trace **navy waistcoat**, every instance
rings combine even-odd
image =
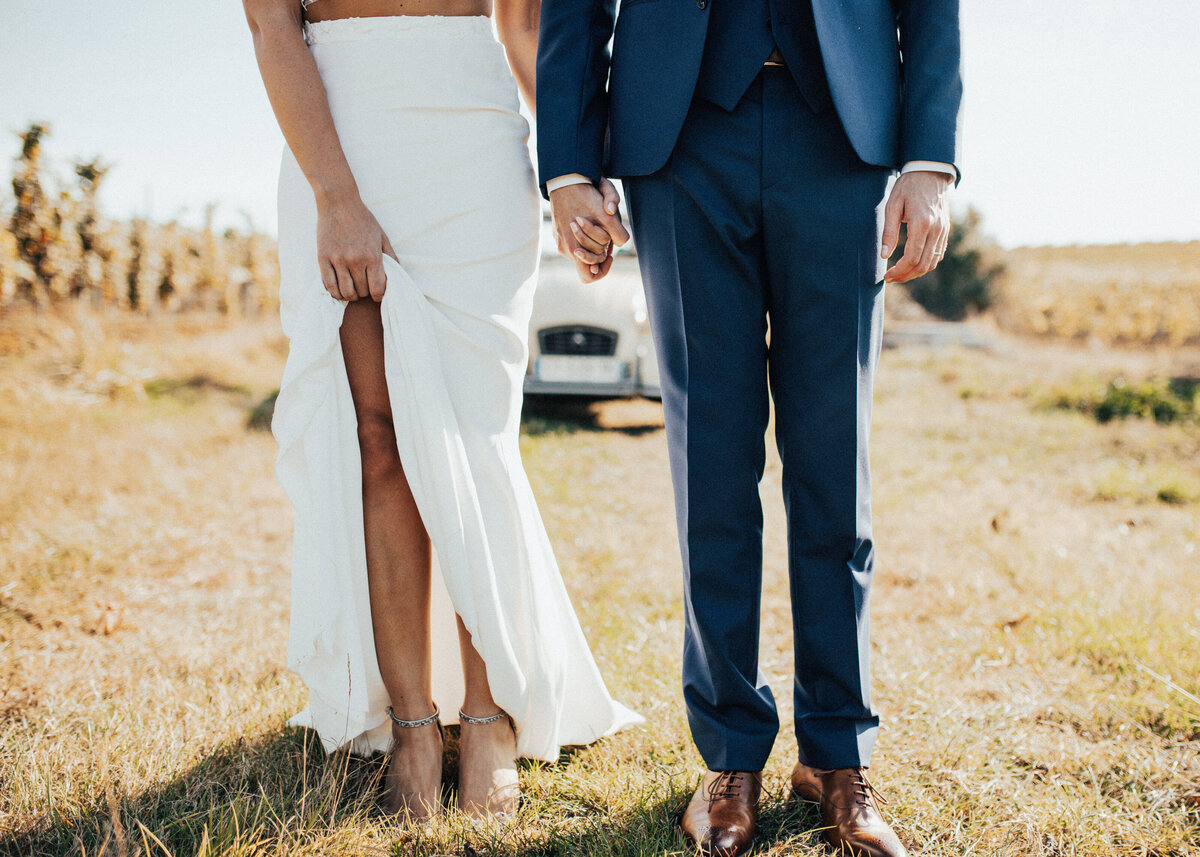
[[[786,0],[791,16],[772,15],[772,6],[779,0],[711,0],[710,18],[697,86],[696,94],[728,110],[732,110],[741,99],[774,48],[778,47],[805,100],[814,111],[819,112],[829,107],[830,97],[812,12],[811,0]]]

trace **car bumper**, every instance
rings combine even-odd
[[[562,395],[583,396],[597,398],[628,398],[643,397],[653,399],[661,399],[661,391],[656,387],[648,387],[632,382],[608,385],[574,383],[554,383],[538,381],[531,376],[526,376],[523,392],[527,395]]]
[[[533,370],[525,375],[523,390],[526,395],[560,395],[583,396],[597,398],[627,398],[642,397],[654,399],[661,399],[661,390],[657,384],[643,382],[640,360],[631,365],[626,363],[625,377],[613,383],[603,383],[588,381],[549,381],[538,378]]]

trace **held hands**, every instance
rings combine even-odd
[[[611,252],[612,245],[623,246],[630,237],[622,222],[619,210],[621,199],[611,181],[604,179],[598,188],[588,183],[569,185],[550,192],[550,198],[555,236],[559,252],[574,261],[581,281],[587,283],[594,282],[604,277],[611,267],[613,259]]]
[[[381,257],[385,253],[396,260],[396,254],[378,222],[361,200],[356,197],[351,200],[343,200],[318,206],[317,244],[319,264],[323,283],[330,295],[339,300],[351,301],[369,297],[377,302],[382,299],[387,284]]]
[[[908,224],[904,256],[884,273],[885,282],[905,283],[934,270],[945,254],[950,232],[947,193],[952,183],[952,177],[942,173],[918,170],[902,174],[896,180],[885,207],[885,218],[880,257],[888,259],[896,246],[901,222]]]

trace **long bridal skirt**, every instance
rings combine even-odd
[[[386,375],[402,463],[435,553],[432,618],[434,696],[446,722],[455,722],[463,684],[454,612],[461,617],[485,663],[493,698],[516,722],[519,755],[554,761],[563,745],[585,744],[641,720],[609,696],[568,598],[518,452],[521,393],[538,253],[540,213],[514,82],[488,18],[390,17],[322,22],[305,28],[341,142],[366,206],[376,215],[400,260],[384,259],[388,285],[382,303]],[[296,511],[288,662],[309,688],[309,707],[289,722],[316,729],[327,751],[348,745],[363,754],[389,747],[391,734],[372,634],[363,527],[361,472],[356,417],[338,335],[345,305],[327,294],[318,271],[314,196],[290,152],[284,152],[279,185],[279,243],[282,323],[291,348],[272,424],[280,448],[276,472]]]

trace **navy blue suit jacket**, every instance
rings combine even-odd
[[[541,181],[575,172],[592,178],[649,175],[663,166],[672,152],[696,87],[708,22],[708,0],[623,0],[618,16],[614,0],[543,0],[537,68],[538,161]],[[893,168],[911,160],[931,160],[957,164],[961,94],[959,0],[798,0],[812,3],[818,39],[835,109],[856,152],[866,163]],[[771,0],[776,37],[785,40],[796,0]]]

